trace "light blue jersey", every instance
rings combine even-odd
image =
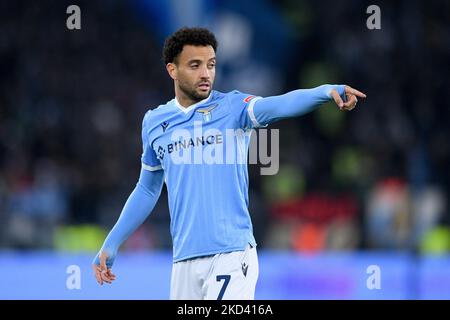
[[[248,243],[255,246],[252,225],[248,209],[248,175],[246,162],[250,139],[248,131],[257,125],[249,112],[257,98],[237,91],[226,93],[212,91],[208,98],[184,109],[175,99],[146,113],[143,122],[143,144],[142,167],[148,171],[164,170],[164,180],[167,187],[170,212],[174,262],[190,258],[245,249]]]
[[[248,209],[248,188],[247,155],[250,141],[249,133],[251,129],[268,124],[281,119],[298,116],[313,110],[331,99],[330,93],[334,88],[345,102],[345,85],[323,85],[315,88],[294,90],[283,95],[261,98],[234,91],[225,94],[213,90],[208,98],[187,108],[181,107],[175,99],[147,113],[144,117],[142,135],[143,142],[142,167],[138,183],[125,204],[118,220],[108,235],[100,251],[93,260],[99,266],[99,253],[105,251],[108,256],[106,263],[108,267],[112,267],[120,245],[141,225],[152,211],[159,196],[164,180],[168,189],[174,262],[191,258],[234,251],[244,250],[248,243],[255,246],[251,221]]]

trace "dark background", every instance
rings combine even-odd
[[[250,165],[250,208],[257,240],[262,248],[306,252],[374,250],[406,250],[417,253],[447,253],[450,248],[449,171],[449,98],[450,2],[446,1],[271,1],[45,1],[0,1],[0,247],[6,249],[47,249],[76,252],[85,251],[95,252],[114,223],[137,180],[140,168],[141,141],[140,132],[144,113],[173,98],[173,85],[165,70],[161,55],[163,39],[181,26],[206,26],[216,33],[219,41],[216,89],[222,91],[237,90],[264,96],[331,83],[347,83],[368,95],[353,112],[341,112],[331,103],[308,115],[275,123],[269,128],[280,129],[280,172],[274,176],[261,176],[258,165]],[[165,189],[150,219],[125,244],[124,249],[172,249]],[[368,30],[366,7],[375,3],[381,8],[381,30]],[[68,30],[66,7],[76,3],[81,9],[81,30]]]

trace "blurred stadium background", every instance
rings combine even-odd
[[[351,113],[342,113],[330,104],[309,115],[276,123],[270,127],[280,129],[280,172],[274,176],[260,176],[258,165],[250,165],[250,206],[260,257],[260,275],[256,299],[450,299],[449,112],[450,1],[386,1],[238,0],[24,1],[0,0],[0,299],[168,299],[171,267],[171,242],[165,189],[151,217],[124,245],[114,267],[118,280],[111,286],[98,287],[91,273],[90,262],[116,220],[139,175],[141,146],[140,133],[144,112],[173,97],[173,87],[160,58],[164,37],[182,26],[209,26],[219,39],[217,89],[223,92],[234,89],[264,96],[280,94],[293,89],[311,87],[326,83],[348,83],[369,96]],[[81,30],[71,31],[66,28],[66,7],[76,3],[81,9]],[[381,7],[381,30],[368,30],[366,8],[373,3]],[[379,265],[381,272],[381,290],[369,290],[366,285],[369,265]],[[81,267],[81,290],[68,290],[66,284],[70,264]]]

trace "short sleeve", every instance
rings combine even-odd
[[[254,104],[257,100],[261,99],[261,97],[253,95],[240,92],[241,91],[234,90],[228,94],[228,97],[231,111],[237,118],[240,128],[245,129],[251,129],[255,128],[264,127],[263,125],[259,124],[254,114],[253,110]]]
[[[142,124],[142,134],[143,150],[141,158],[142,168],[148,171],[152,171],[161,170],[162,168],[161,164],[154,150],[153,149],[149,140],[149,135],[147,123],[150,112],[148,112],[144,117]]]

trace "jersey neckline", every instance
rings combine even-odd
[[[196,103],[191,105],[188,107],[184,107],[180,104],[175,95],[174,102],[175,106],[184,113],[186,114],[188,113],[196,107],[200,105],[205,103],[210,100],[210,99],[212,95],[213,91],[212,89],[208,97]]]

